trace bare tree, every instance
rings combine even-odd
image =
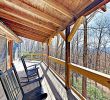
[[[85,17],[84,26],[84,40],[83,45],[84,43],[83,48],[83,66],[86,67],[87,65],[87,19]],[[87,79],[84,75],[82,78],[82,94],[86,99],[87,97]]]

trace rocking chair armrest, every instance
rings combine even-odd
[[[28,68],[33,66],[36,67],[36,64],[32,65],[26,67]]]
[[[34,66],[36,69],[37,67],[35,66],[38,66],[41,62],[40,63],[31,65],[26,67],[28,68]]]

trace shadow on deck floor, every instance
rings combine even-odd
[[[47,69],[45,64],[43,63],[42,63],[38,66],[40,67],[39,72],[41,77],[42,76],[43,78],[42,82],[42,86],[44,90],[44,93],[45,91],[48,95],[48,96],[46,100],[77,100],[73,95],[70,90],[68,91],[67,92],[64,86],[64,85],[61,84],[58,80],[52,73],[49,69]],[[21,62],[22,61],[14,61],[16,62],[15,65],[17,68],[18,73],[19,71],[19,76],[22,77],[22,76],[26,76],[24,71],[23,66]],[[33,83],[29,85],[23,87],[24,92],[26,93],[36,88],[36,86],[37,88],[39,84],[36,82],[34,83]],[[28,62],[30,61],[26,62],[27,66],[32,65],[34,63],[40,63],[37,61]],[[23,79],[23,80],[20,81],[27,81]]]

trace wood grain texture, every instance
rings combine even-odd
[[[22,40],[10,29],[2,22],[0,22],[0,34],[1,34],[5,35],[8,40],[13,40],[18,43],[18,42],[22,42]]]
[[[43,41],[46,42],[51,38],[52,38],[59,32],[63,31],[73,19],[74,17],[77,18],[77,15],[83,11],[87,6],[91,4],[94,0],[33,0],[1,0],[0,3],[0,17],[17,23],[21,25],[23,25],[32,29],[36,30],[36,29],[42,32],[47,33],[48,38]],[[98,8],[109,1],[110,0],[104,0],[104,3],[103,3],[99,5],[95,8],[94,8],[90,11],[86,12],[85,15],[86,15],[92,12],[97,8]]]

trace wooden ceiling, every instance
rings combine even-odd
[[[25,37],[31,39],[41,42],[46,42],[50,37],[59,32],[64,30],[73,19],[73,17],[78,17],[75,15],[77,15],[92,3],[96,0],[0,0],[0,17],[3,22],[14,32],[19,36]],[[100,0],[103,1],[110,1],[108,0]]]

